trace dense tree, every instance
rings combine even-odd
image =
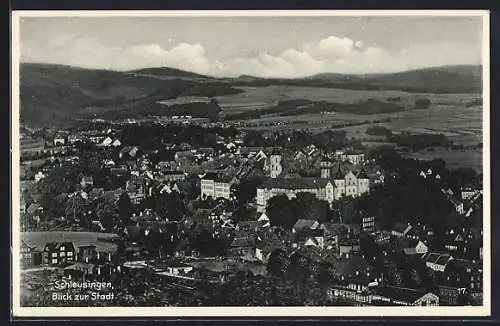
[[[79,195],[75,195],[67,199],[65,211],[65,215],[67,219],[72,220],[79,218],[81,218],[86,211],[86,201]]]
[[[118,212],[122,222],[126,225],[128,224],[132,215],[134,210],[134,206],[127,192],[123,192],[118,201]]]
[[[290,262],[287,254],[284,250],[278,249],[273,251],[270,256],[268,260],[267,266],[267,270],[270,275],[280,277],[284,276],[287,272]]]
[[[247,203],[254,200],[256,195],[256,190],[258,186],[262,184],[264,178],[260,176],[251,176],[253,177],[241,179],[236,189],[236,197],[240,203]]]
[[[181,195],[176,192],[172,192],[172,193],[164,195],[159,196],[156,200],[156,204],[155,209],[158,214],[163,218],[166,218],[171,221],[177,221],[183,218],[185,214],[185,206],[183,201]]]
[[[294,209],[291,204],[291,202],[286,195],[278,195],[269,199],[267,205],[266,209],[266,213],[270,220],[271,225],[278,226],[282,227],[287,230],[291,230],[291,229],[296,222],[298,218]]]

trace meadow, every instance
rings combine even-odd
[[[318,132],[330,129],[345,130],[347,137],[357,139],[370,147],[390,144],[379,137],[366,134],[366,128],[375,125],[385,126],[395,133],[408,132],[416,134],[442,134],[449,138],[455,145],[475,146],[483,142],[483,112],[481,104],[476,102],[480,94],[435,94],[411,93],[400,91],[374,91],[276,85],[264,87],[243,87],[244,93],[219,97],[218,101],[226,114],[231,115],[254,109],[260,103],[262,108],[273,106],[279,101],[300,99],[341,103],[356,103],[370,99],[381,101],[393,101],[405,107],[405,111],[379,114],[361,115],[339,112],[331,112],[327,114],[305,114],[290,116],[267,115],[260,118],[240,121],[245,129],[268,131],[301,129],[311,132]],[[444,159],[450,168],[471,167],[480,172],[482,168],[482,148],[466,149],[434,148],[429,151],[408,152],[403,155],[424,160],[438,158]],[[414,109],[415,99],[428,98],[431,102],[429,109]],[[350,126],[342,125],[355,124]]]

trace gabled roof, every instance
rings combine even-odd
[[[394,231],[401,233],[405,232],[410,226],[411,229],[411,226],[407,224],[401,222],[397,222],[393,228],[391,229]]]
[[[415,302],[424,296],[430,292],[428,292],[414,289],[388,286],[378,287],[374,291],[382,296],[392,299],[396,301],[406,302],[411,304]]]
[[[298,230],[306,228],[312,229],[316,228],[318,223],[316,220],[304,219],[300,219],[294,224],[293,228],[296,230]],[[314,227],[315,225],[316,223],[316,227]]]
[[[344,180],[345,176],[342,172],[340,165],[340,163],[334,177],[335,180]]]
[[[335,235],[347,234],[349,230],[349,226],[345,224],[339,223],[321,223],[320,228],[325,230],[327,233]]]
[[[265,180],[261,186],[261,188],[268,189],[314,189],[323,188],[327,185],[329,181],[328,179],[310,178],[278,178],[274,179],[270,178],[270,179]]]

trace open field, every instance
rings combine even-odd
[[[82,245],[96,245],[98,251],[112,252],[117,250],[117,245],[110,242],[113,239],[118,239],[119,235],[108,233],[86,232],[21,232],[21,239],[31,246],[35,246],[38,250],[42,250],[47,242],[56,242],[69,241],[73,242],[76,248]],[[109,241],[100,240],[105,239]]]
[[[436,148],[431,151],[424,150],[416,152],[409,152],[404,154],[404,156],[421,160],[443,159],[445,161],[448,168],[454,169],[462,167],[470,167],[476,170],[478,173],[482,173],[482,155],[481,150],[454,150],[442,148]]]
[[[226,95],[217,97],[221,107],[227,114],[234,114],[255,109],[259,106],[263,108],[275,105],[278,101],[302,99],[312,101],[322,101],[349,104],[361,102],[370,99],[387,102],[389,98],[399,98],[399,101],[393,102],[408,108],[413,107],[414,101],[419,98],[428,98],[432,101],[433,105],[464,105],[479,97],[477,94],[435,94],[411,93],[400,91],[384,90],[380,91],[368,90],[357,90],[296,86],[275,85],[263,87],[237,87],[245,91],[244,93],[230,95]]]

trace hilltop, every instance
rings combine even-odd
[[[397,90],[416,93],[478,93],[482,92],[482,67],[477,65],[461,65],[459,66],[445,66],[406,71],[405,72],[382,74],[368,74],[364,75],[354,74],[323,73],[308,77],[300,78],[266,78],[254,77],[245,75],[231,80],[234,85],[256,86],[279,85],[308,86],[315,87],[367,90]]]
[[[78,68],[62,65],[40,64],[20,64],[20,109],[21,121],[34,125],[41,126],[50,124],[67,123],[78,117],[84,117],[101,116],[113,112],[115,116],[134,114],[152,107],[156,110],[156,104],[157,100],[172,99],[183,95],[212,97],[228,94],[235,94],[243,91],[231,87],[224,83],[214,81],[208,83],[182,78],[190,74],[175,70],[171,70],[173,78],[164,80],[145,75],[107,70]],[[161,68],[163,73],[167,73],[167,69]]]
[[[67,124],[76,118],[95,117],[132,117],[147,114],[165,114],[166,107],[156,104],[160,100],[174,99],[183,96],[191,96],[214,97],[244,92],[237,86],[257,86],[286,85],[361,90],[398,90],[416,93],[481,93],[481,66],[451,66],[422,69],[390,74],[360,75],[351,75],[326,73],[304,78],[286,79],[241,76],[237,78],[215,78],[168,67],[150,68],[123,72],[108,70],[79,68],[61,65],[30,63],[23,63],[20,68],[21,121],[36,126]],[[198,108],[196,114],[203,116],[203,108]],[[210,111],[207,116],[214,117],[214,112]]]

